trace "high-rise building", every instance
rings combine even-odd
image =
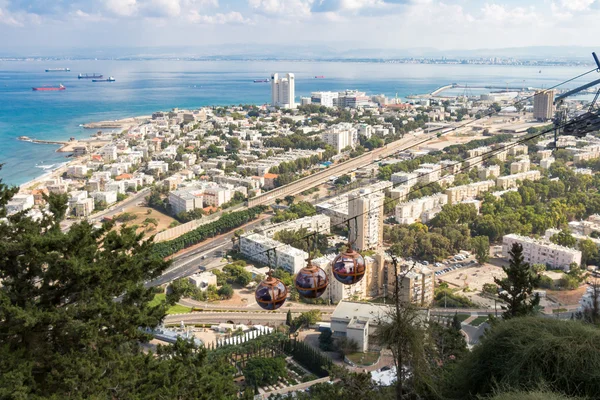
[[[554,90],[548,90],[546,91],[540,91],[535,94],[534,101],[534,109],[533,111],[535,119],[541,121],[546,121],[553,118],[554,112],[554,108],[553,104],[554,100]]]
[[[338,92],[327,92],[311,92],[311,104],[319,104],[328,107],[332,107],[337,105],[338,96]]]
[[[284,77],[280,78],[278,73],[274,73],[271,77],[272,100],[271,102],[272,106],[277,106],[285,108],[295,108],[295,78],[293,73],[287,73]]]
[[[350,226],[354,230],[353,234],[356,235],[355,248],[361,251],[374,249],[381,245],[383,241],[383,223],[385,195],[381,192],[373,193],[368,189],[362,189],[358,193],[354,193],[348,197],[348,206],[349,214],[348,216],[351,221]],[[356,224],[353,222],[355,217]]]

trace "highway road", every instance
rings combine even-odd
[[[209,270],[225,265],[227,262],[221,261],[222,257],[216,255],[216,252],[226,251],[232,248],[232,240],[235,230],[226,234],[221,235],[206,241],[174,258],[172,265],[158,278],[150,282],[145,283],[147,287],[158,286],[172,281],[179,278],[191,275],[196,272],[198,272],[200,267],[204,267]],[[249,223],[239,228],[250,231],[261,225],[265,219],[260,219]]]

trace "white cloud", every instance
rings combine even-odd
[[[248,19],[244,18],[242,14],[238,12],[219,13],[212,15],[201,15],[196,11],[192,11],[188,19],[192,22],[196,23],[207,24],[221,25],[228,24],[249,24],[252,22]]]
[[[111,13],[118,16],[125,17],[131,16],[135,15],[138,11],[139,5],[136,0],[105,0],[105,8]]]
[[[249,0],[248,3],[251,8],[260,13],[263,13],[269,15],[281,15],[291,17],[305,17],[311,15],[311,8],[315,0]]]
[[[596,0],[561,0],[561,6],[568,10],[573,11],[584,11],[588,9],[595,1]]]
[[[18,27],[22,27],[23,23],[22,22],[18,20],[9,13],[1,8],[0,9],[0,24],[4,24],[6,25]]]
[[[79,9],[69,14],[73,19],[85,21],[90,21],[95,22],[100,21],[104,21],[108,20],[100,14],[95,14],[87,13]]]
[[[141,8],[142,13],[147,16],[158,17],[175,17],[181,14],[181,5],[179,0],[150,0],[145,2]]]
[[[499,23],[505,23],[520,24],[529,22],[530,23],[535,21],[538,19],[538,15],[533,8],[527,9],[528,8],[519,7],[509,8],[503,5],[495,4],[486,4],[482,9],[482,17],[483,21]]]

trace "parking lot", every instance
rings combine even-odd
[[[442,262],[437,262],[430,265],[430,266],[434,271],[436,277],[440,278],[444,275],[460,269],[469,267],[475,265],[477,263],[473,256],[466,252],[462,252],[460,253],[448,258]]]

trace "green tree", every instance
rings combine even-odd
[[[156,352],[145,352],[140,344],[148,342],[150,336],[142,329],[156,327],[162,320],[168,307],[177,301],[176,295],[168,295],[165,302],[153,305],[154,289],[144,287],[144,282],[157,278],[169,265],[154,252],[152,240],[145,240],[130,227],[114,230],[109,222],[97,228],[86,222],[73,224],[68,232],[61,231],[62,199],[49,195],[50,204],[57,202],[54,215],[47,215],[37,222],[19,213],[6,218],[8,223],[0,223],[0,276],[2,280],[0,301],[0,397],[7,398],[167,398],[231,398],[237,393],[231,379],[234,371],[225,363],[208,364],[205,350],[181,339],[175,345],[159,346]],[[6,215],[6,203],[14,191],[0,183],[0,215]]]
[[[483,264],[489,260],[489,255],[490,247],[489,238],[486,236],[478,236],[471,239],[471,245],[476,259],[479,264]]]
[[[332,331],[330,329],[326,329],[320,333],[319,338],[319,348],[324,351],[334,351],[335,347],[332,335]]]
[[[285,359],[281,357],[268,358],[264,357],[256,357],[249,360],[243,370],[244,376],[248,383],[256,388],[262,386],[276,384],[280,377],[287,376],[287,371]]]
[[[560,232],[555,234],[550,237],[550,241],[559,245],[572,248],[576,246],[577,240],[574,238],[569,230],[565,229],[566,230],[561,230]]]
[[[292,317],[291,310],[288,310],[286,316],[286,325],[289,327],[291,327],[292,323]]]
[[[597,263],[598,259],[598,248],[594,242],[589,239],[584,239],[579,242],[578,247],[582,254],[582,259],[581,263],[583,267],[584,266]]]
[[[499,298],[505,301],[508,305],[503,315],[504,319],[516,317],[521,317],[533,314],[540,301],[538,294],[533,295],[533,290],[540,283],[540,278],[529,264],[524,261],[522,245],[514,243],[509,253],[510,257],[509,266],[504,268],[508,277],[502,279],[494,278],[495,283],[499,285],[501,290]]]
[[[453,315],[452,323],[451,325],[454,330],[459,331],[462,329],[462,325],[457,313],[456,311],[454,317]]]
[[[223,284],[218,290],[218,295],[222,297],[220,298],[227,299],[231,299],[233,296],[234,292],[232,287],[228,284]]]

